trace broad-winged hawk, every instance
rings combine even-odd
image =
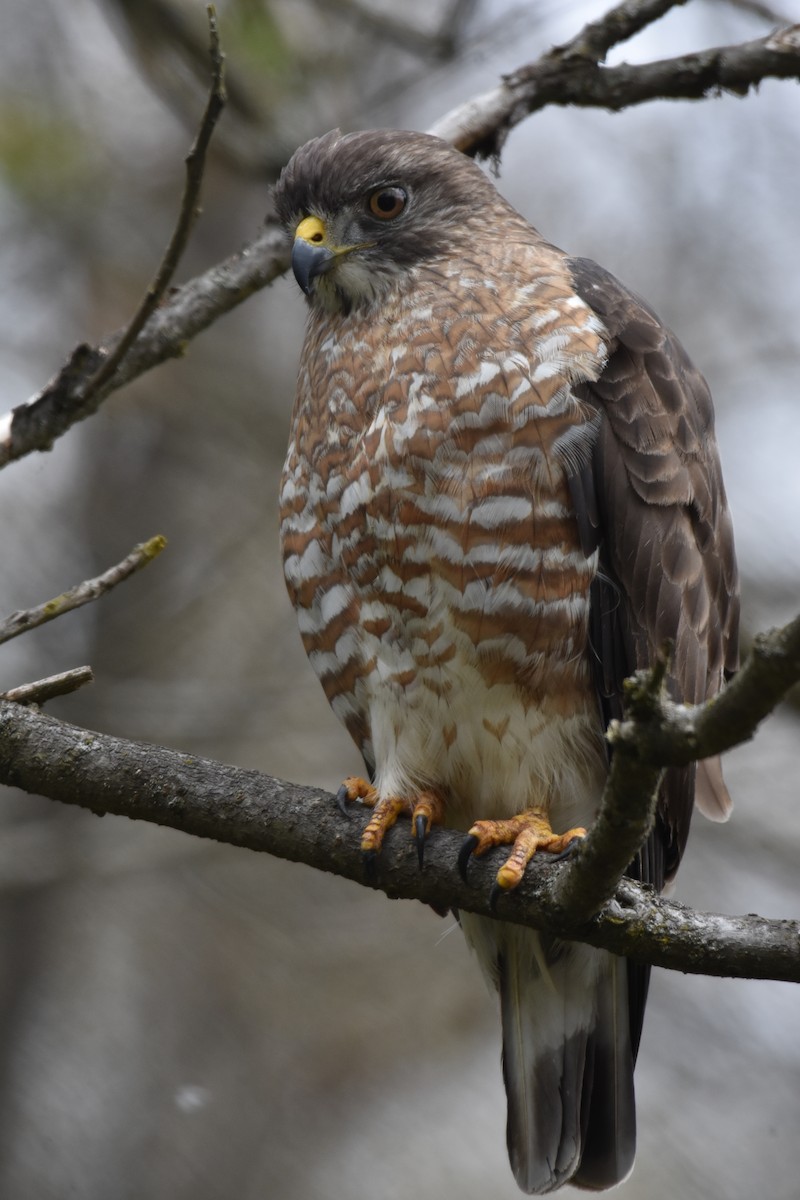
[[[513,888],[536,848],[560,851],[592,823],[609,763],[603,729],[621,710],[622,681],[670,638],[676,646],[670,687],[686,703],[713,696],[737,663],[737,572],[707,384],[651,309],[592,261],[570,257],[550,244],[504,200],[477,165],[435,137],[399,131],[332,132],[298,149],[276,186],[276,207],[293,240],[293,270],[310,303],[281,496],[281,528],[286,578],[308,654],[330,702],[362,752],[370,780],[348,779],[339,795],[374,806],[362,845],[367,856],[379,852],[383,833],[405,811],[421,851],[432,821],[469,831],[463,858],[496,844],[513,846],[497,884]],[[595,1190],[615,1184],[632,1169],[635,1143],[633,1076],[647,986],[647,970],[594,949],[464,913],[461,926],[500,996],[510,1159],[520,1187],[546,1193],[569,1181]],[[730,803],[716,762],[671,772],[665,778],[655,831],[629,870],[659,889],[675,873],[686,841],[694,794],[707,814],[722,819]]]

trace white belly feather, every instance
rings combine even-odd
[[[436,787],[446,793],[448,825],[467,828],[477,818],[503,818],[537,805],[549,811],[555,830],[592,823],[607,769],[596,709],[566,715],[547,713],[524,699],[515,685],[496,683],[489,687],[475,662],[475,651],[470,639],[446,618],[452,590],[440,580],[431,579],[432,613],[445,614],[441,639],[456,649],[445,664],[420,670],[412,684],[403,686],[395,681],[407,670],[413,655],[413,639],[379,639],[364,635],[363,654],[377,661],[363,698],[368,710],[376,772],[375,783],[381,795],[411,796],[422,787]],[[509,657],[515,650],[510,632],[497,652]]]

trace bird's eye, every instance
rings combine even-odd
[[[407,194],[402,188],[393,186],[379,188],[370,195],[368,205],[370,213],[375,217],[384,221],[396,218],[404,210],[407,200]]]

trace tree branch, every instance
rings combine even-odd
[[[56,697],[69,694],[94,681],[94,676],[90,666],[82,666],[0,692],[0,699],[22,705],[36,704],[40,705]]]
[[[212,68],[212,77],[208,99],[196,138],[186,159],[186,179],[176,224],[156,274],[133,317],[114,347],[85,385],[80,396],[82,407],[91,412],[92,401],[112,377],[146,324],[148,319],[162,299],[176,270],[187,244],[191,230],[200,212],[198,204],[205,166],[205,157],[215,127],[226,101],[224,82],[224,56],[221,51],[214,5],[207,5],[210,41],[209,52]]]
[[[501,85],[457,107],[438,121],[431,131],[472,156],[498,159],[509,132],[532,113],[552,104],[603,108],[613,111],[658,99],[699,99],[726,91],[741,97],[765,78],[800,78],[800,25],[794,25],[749,42],[638,65],[602,66],[605,49],[619,40],[603,19],[563,47],[555,47],[535,62],[505,77]],[[653,3],[650,7],[664,10],[671,5]],[[597,59],[585,52],[600,50]]]
[[[665,769],[659,758],[642,758],[623,749],[613,754],[599,812],[585,839],[576,845],[567,868],[554,883],[553,903],[579,921],[593,917],[613,895],[628,866],[644,843],[654,824],[659,788]],[[660,711],[665,697],[664,689],[668,663],[663,654],[649,671],[641,671],[635,681],[636,689],[628,689],[626,714],[632,722]]]
[[[671,10],[685,4],[688,0],[624,0],[620,4],[609,10],[598,20],[587,24],[576,37],[560,47],[556,47],[551,53],[564,58],[576,56],[587,58],[596,63],[603,62],[607,54],[614,46],[630,39]]]
[[[693,761],[717,755],[752,738],[758,726],[800,679],[800,620],[799,616],[785,626],[756,636],[748,657],[735,677],[713,701],[695,707],[676,704],[662,696],[656,705],[634,707],[623,722],[612,722],[607,736],[616,753],[620,751],[642,762],[656,762],[664,766],[685,766]]]
[[[82,343],[73,352],[67,364],[42,391],[0,418],[0,467],[35,451],[50,450],[54,441],[76,423],[91,415],[107,396],[164,361],[183,355],[189,342],[225,314],[285,272],[290,260],[284,232],[275,224],[270,224],[253,243],[178,289],[152,314],[144,329],[111,378],[96,391],[88,407],[82,403],[82,391],[87,381],[114,348],[123,334],[115,333],[95,348]]]
[[[571,41],[506,77],[500,86],[458,107],[442,118],[431,130],[472,156],[497,157],[510,130],[535,111],[552,104],[603,107],[615,110],[658,98],[695,99],[723,89],[741,95],[765,77],[800,78],[800,26],[792,26],[755,41],[643,65],[605,68],[600,63],[610,47],[630,37],[683,0],[626,0],[597,21],[589,24]],[[104,368],[125,337],[125,331],[116,332],[96,347],[79,345],[59,374],[38,394],[0,418],[0,467],[37,450],[45,451],[74,424],[92,414],[108,395],[166,359],[183,355],[189,342],[217,319],[288,270],[289,256],[283,231],[273,223],[258,239],[218,266],[191,280],[155,309],[112,374]],[[107,377],[93,384],[87,400],[87,383],[101,368]]]
[[[316,789],[290,784],[256,772],[169,750],[83,730],[22,706],[0,701],[0,781],[69,804],[147,821],[313,866],[383,891],[390,897],[420,900],[442,910],[452,907],[539,928],[656,965],[692,973],[800,981],[800,923],[696,913],[662,899],[628,879],[618,885],[612,902],[592,919],[576,926],[552,900],[552,886],[571,865],[534,860],[518,890],[491,907],[490,890],[502,851],[488,854],[470,865],[472,884],[463,883],[455,863],[463,835],[451,830],[435,830],[429,840],[424,871],[419,871],[415,845],[404,822],[388,833],[374,878],[366,881],[359,842],[369,814],[354,810],[349,821],[342,817],[332,796]]]
[[[800,981],[800,923],[689,912],[620,877],[651,826],[662,769],[714,754],[746,739],[800,675],[800,617],[792,625],[758,639],[752,656],[726,694],[696,709],[673,704],[662,693],[664,664],[632,681],[625,720],[612,725],[613,760],[598,819],[569,863],[534,861],[518,890],[500,896],[494,913],[490,894],[501,850],[470,865],[474,887],[463,883],[455,867],[461,834],[437,829],[429,842],[424,872],[417,869],[415,846],[401,826],[388,835],[373,882],[390,896],[420,899],[440,909],[453,907],[540,928],[645,962],[690,972]],[[365,883],[359,844],[366,814],[345,823],[329,796],[250,771],[81,730],[0,698],[0,781],[68,803],[147,820],[301,862]],[[600,67],[607,51],[683,0],[626,0],[572,40],[507,78],[501,87],[446,116],[436,130],[470,154],[498,154],[508,131],[529,113],[552,102],[617,108],[655,98],[697,98],[716,88],[743,93],[762,78],[800,76],[800,26],[742,45],[639,66]],[[174,236],[147,299],[128,328],[95,348],[81,346],[47,389],[0,421],[0,464],[45,447],[114,390],[182,349],[199,331],[287,268],[284,233],[272,225],[254,245],[190,282],[158,306],[192,223],[203,156],[213,125],[206,112]],[[96,597],[129,573],[126,563],[36,609],[12,615],[0,629],[1,642]],[[39,702],[67,686],[63,675],[6,694],[25,703]],[[221,55],[217,44],[216,84],[208,105],[221,103]],[[138,549],[140,566],[164,545],[154,539]]]
[[[594,915],[613,894],[623,874],[652,828],[661,778],[665,767],[681,767],[722,753],[752,738],[758,726],[800,680],[800,615],[784,627],[758,635],[742,668],[723,692],[704,704],[690,707],[672,702],[663,687],[668,665],[663,656],[651,670],[640,671],[626,682],[625,720],[610,725],[606,736],[614,751],[600,811],[586,838],[577,846],[568,868],[554,884],[553,901],[577,920]]]
[[[138,545],[119,563],[105,571],[99,576],[81,583],[49,601],[28,610],[18,610],[0,622],[0,644],[10,640],[90,602],[105,594],[150,563],[166,547],[166,539],[159,534]]]

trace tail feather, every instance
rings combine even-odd
[[[580,1166],[571,1181],[574,1185],[593,1190],[604,1190],[624,1180],[632,1170],[635,1156],[636,1126],[633,1075],[635,1057],[631,1044],[628,999],[627,963],[621,959],[607,955],[607,970],[598,983],[596,1019],[591,1038],[591,1074],[583,1086],[588,1109]]]
[[[635,1117],[626,966],[624,961],[589,947],[547,939],[533,931],[472,918],[465,922],[465,931],[488,975],[499,991],[503,1033],[503,1071],[508,1101],[507,1141],[512,1170],[523,1192],[546,1194],[569,1182],[594,1191],[608,1188],[624,1179],[632,1168],[635,1149]]]

